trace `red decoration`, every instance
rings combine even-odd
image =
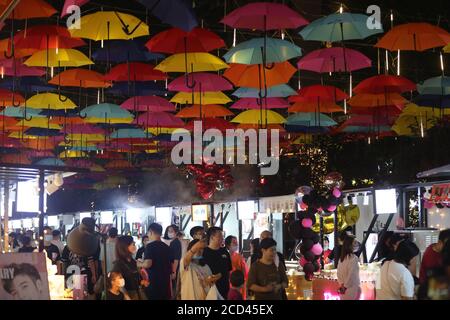
[[[196,185],[197,191],[204,200],[210,199],[216,191],[221,191],[225,189],[229,189],[233,184],[234,180],[231,174],[231,168],[227,165],[219,165],[214,163],[212,164],[203,163],[202,165],[188,165],[187,169],[195,178]]]

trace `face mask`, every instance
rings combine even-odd
[[[44,241],[49,242],[51,242],[53,240],[53,236],[51,235],[45,235],[44,237]]]
[[[230,249],[231,252],[238,252],[238,246],[231,246]]]
[[[329,246],[324,246],[323,250],[324,248],[324,252],[325,251],[329,249]]]
[[[175,233],[171,232],[169,232],[168,235],[169,238],[171,239],[175,238]]]
[[[119,279],[118,287],[119,286],[121,288],[125,286],[125,280],[123,278]]]

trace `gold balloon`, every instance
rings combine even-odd
[[[337,211],[338,227],[338,231],[341,231],[350,226],[347,221],[346,216],[347,218],[347,209],[342,204],[338,206]],[[323,218],[323,224],[324,234],[330,234],[334,232],[334,214],[330,214],[332,215]],[[317,233],[321,232],[320,231],[320,215],[316,212],[316,223],[313,225],[312,230]],[[358,209],[358,219],[359,217],[359,207]],[[352,213],[354,214],[355,210],[353,209]],[[352,221],[349,217],[349,221]]]
[[[345,223],[346,221],[347,225],[352,226],[356,224],[360,217],[360,211],[358,206],[356,205],[350,205],[345,208]]]

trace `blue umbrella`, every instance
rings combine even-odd
[[[269,38],[266,39],[267,43],[265,45],[265,38],[255,38],[241,43],[227,52],[224,56],[224,59],[229,63],[237,63],[250,65],[251,64],[259,64],[283,62],[302,55],[301,48],[287,41],[279,39]],[[263,53],[265,47],[266,49],[266,58]]]
[[[329,132],[329,129],[325,127],[311,126],[291,125],[286,125],[285,128],[287,132],[306,133],[311,133],[320,134]]]
[[[438,95],[424,94],[426,95],[421,95],[417,96],[414,100],[414,103],[418,105],[418,106],[427,107],[446,108],[450,108],[450,95]]]
[[[289,86],[285,84],[274,86],[267,88],[267,97],[286,97],[290,96],[295,95],[297,94],[295,90],[294,90]],[[233,94],[233,95],[238,97],[241,98],[259,98],[261,94],[261,89],[242,87],[236,90]]]
[[[38,114],[47,117],[69,117],[67,118],[74,117],[78,117],[79,115],[78,111],[74,110],[76,109],[68,110],[61,110],[45,109],[41,109],[40,113]],[[28,114],[31,109],[27,109],[27,114]]]
[[[312,112],[304,112],[306,113],[300,112],[302,113],[296,113],[289,116],[286,120],[286,125],[302,126],[309,127],[328,127],[333,126],[337,124],[333,119],[326,115],[319,113],[319,114]]]
[[[123,109],[118,105],[109,103],[103,103],[101,104],[92,105],[86,108],[81,111],[81,115],[91,118],[97,118],[101,119],[105,118],[122,119],[132,119],[133,115],[129,112],[127,110]]]
[[[182,29],[187,32],[198,26],[198,24],[191,2],[187,0],[137,0],[143,5],[148,8],[149,12],[158,18],[163,22],[175,27]]]
[[[145,131],[141,129],[136,128],[134,129],[119,129],[113,132],[110,136],[111,139],[131,139],[135,138],[142,139],[148,138],[152,136],[150,133],[146,133]]]
[[[140,96],[159,95],[161,96],[168,93],[162,84],[156,83],[152,81],[147,81],[145,82],[136,82],[130,85],[128,82],[115,82],[111,88],[107,89],[107,93],[116,95],[125,96]]]
[[[374,129],[373,127],[361,126],[346,126],[342,131],[342,132],[351,133],[367,133],[376,131],[383,132],[387,132],[391,131],[391,127],[387,126],[381,126],[378,128]]]
[[[15,89],[15,90],[19,91],[35,93],[52,91],[56,91],[58,87],[48,84],[39,77],[19,77],[21,78],[3,80],[0,84],[0,88],[3,88],[11,90]]]
[[[101,48],[94,52],[92,56],[95,61],[108,61],[108,53],[109,55],[109,61],[112,61],[120,63],[127,62],[142,62],[163,59],[165,56],[161,54],[153,53],[149,52],[145,46],[145,42],[141,40],[114,40],[107,43],[108,47]]]
[[[36,162],[35,161],[35,165],[48,166],[65,166],[65,163],[61,160],[57,158],[44,158],[46,159],[42,159]]]
[[[64,134],[60,132],[61,131],[56,129],[36,128],[30,128],[25,131],[25,135],[36,136],[50,137],[57,136],[61,136]]]
[[[423,83],[417,84],[417,91],[422,95],[450,95],[450,77],[443,76],[440,76],[436,77],[430,78],[424,81]]]
[[[43,111],[40,109],[35,109],[27,108],[26,111],[26,116],[25,113],[25,108],[21,107],[6,107],[2,112],[2,116],[4,111],[4,116],[19,118],[23,118],[31,116],[34,117],[39,117],[43,118],[46,116],[39,114]]]

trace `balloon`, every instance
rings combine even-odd
[[[314,268],[314,272],[318,272],[320,269],[320,264],[316,261],[314,261],[313,264]]]
[[[308,251],[313,247],[314,243],[311,239],[303,239],[302,242],[302,247],[304,247],[306,251]]]
[[[312,188],[308,186],[300,186],[302,187],[298,187],[295,192],[296,196],[298,195],[302,195],[301,196],[310,194],[310,193],[312,189]]]
[[[299,221],[295,221],[291,222],[288,228],[289,234],[295,239],[301,239],[302,237],[302,230],[301,225]]]
[[[308,205],[303,202],[301,202],[300,205],[301,210],[306,210],[308,207]]]
[[[324,180],[324,185],[330,189],[335,188],[342,189],[343,185],[343,179],[342,174],[341,174],[338,172],[331,172],[327,174]]]
[[[310,262],[306,263],[303,267],[303,271],[308,274],[308,273],[311,274],[314,272],[314,265]]]
[[[348,226],[352,226],[356,224],[360,217],[360,211],[358,206],[356,205],[350,205],[344,208],[345,216],[345,221]]]
[[[304,258],[306,260],[310,262],[314,261],[315,257],[315,255],[310,251],[309,251],[305,253]]]
[[[342,193],[341,192],[338,188],[334,188],[332,193],[335,198],[340,198]]]
[[[429,201],[424,201],[424,206],[426,209],[430,209],[434,207],[434,203]]]
[[[321,243],[316,243],[316,245],[315,243],[311,249],[311,252],[315,255],[319,255],[321,254],[323,250],[321,245],[319,244]]]
[[[301,220],[303,221],[301,222],[303,227],[306,228],[310,228],[312,225],[312,220],[309,218],[305,218]]]
[[[215,186],[217,191],[223,191],[224,189],[224,181],[222,180],[216,180],[216,186]]]
[[[336,210],[337,206],[336,205],[332,205],[328,207],[327,210],[327,211],[334,212]]]
[[[310,239],[312,240],[314,244],[319,243],[320,239],[320,237],[316,232],[313,237]]]
[[[334,232],[334,215],[331,215],[327,216],[323,216],[323,233],[326,234],[330,234],[330,233]],[[320,217],[317,213],[316,218],[316,223],[313,225],[312,230],[317,233],[321,232],[320,231]]]
[[[308,261],[303,257],[301,257],[299,261],[300,266],[304,267],[308,262],[309,264],[309,261]]]
[[[309,228],[305,229],[306,228],[302,228],[301,233],[302,237],[300,238],[307,239],[311,239],[314,235],[315,234],[313,230]]]

